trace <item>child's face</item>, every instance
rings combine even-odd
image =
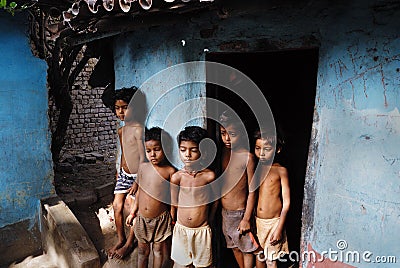
[[[122,100],[117,100],[115,103],[115,108],[116,116],[122,121],[124,121],[126,113],[128,107],[128,103]]]
[[[240,144],[240,133],[236,128],[236,127],[232,125],[229,125],[225,128],[221,126],[220,127],[220,134],[223,142],[226,148],[234,148]]]
[[[265,139],[258,139],[256,140],[255,149],[255,154],[259,159],[260,162],[263,163],[271,162],[273,158],[275,153],[275,149],[273,145],[272,145]]]
[[[162,163],[163,162],[165,157],[160,141],[152,140],[148,140],[150,141],[146,141],[145,144],[146,158],[154,165],[158,165]]]
[[[192,141],[181,141],[179,147],[179,151],[180,157],[185,166],[188,167],[196,165],[198,160],[200,159],[201,155],[198,144]]]

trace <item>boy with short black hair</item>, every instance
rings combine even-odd
[[[281,258],[285,254],[289,254],[288,244],[285,229],[285,224],[287,215],[290,205],[290,189],[287,169],[274,160],[275,155],[280,153],[282,148],[282,144],[275,133],[269,131],[262,132],[258,130],[254,134],[255,142],[255,154],[259,159],[259,170],[255,175],[255,179],[261,183],[259,189],[258,202],[256,212],[256,216],[257,236],[261,245],[264,250],[264,256],[259,255],[256,264],[257,268],[264,268],[266,263],[268,268],[277,268],[277,259]]]
[[[133,196],[137,189],[135,182],[139,165],[144,159],[144,148],[142,139],[143,133],[143,127],[141,123],[131,120],[129,127],[125,126],[118,129],[118,139],[120,146],[120,157],[117,161],[116,183],[114,191],[114,198],[113,203],[114,217],[118,239],[117,243],[113,247],[108,250],[108,254],[109,258],[113,258],[122,259],[132,251],[134,238],[133,227],[128,237],[125,236],[124,221],[124,208],[127,202],[133,203]],[[107,99],[103,97],[103,101],[107,107],[112,108],[118,119],[124,122],[128,113],[128,107],[131,100],[138,90],[138,88],[134,86],[130,88],[122,88],[113,92],[110,90],[107,95]],[[114,102],[114,106],[110,105]]]
[[[171,257],[175,263],[174,267],[210,267],[212,264],[212,234],[209,224],[215,213],[216,207],[216,202],[213,202],[215,195],[210,186],[215,179],[215,173],[203,165],[204,156],[207,154],[200,151],[200,143],[208,137],[206,129],[196,126],[188,126],[178,134],[178,138],[179,152],[180,158],[184,164],[183,168],[175,173],[171,178],[171,202],[172,200],[171,214],[176,221],[173,232]]]
[[[139,187],[136,195],[134,208],[126,220],[126,225],[131,225],[136,217],[136,222],[134,226],[135,234],[138,241],[138,267],[148,267],[149,256],[151,248],[150,245],[152,242],[153,260],[153,267],[167,267],[170,262],[170,237],[172,234],[172,218],[170,214],[170,191],[169,182],[176,169],[170,165],[166,159],[161,141],[162,129],[158,127],[154,127],[145,131],[145,145],[146,157],[149,162],[141,163],[139,167],[138,177],[136,181]]]
[[[254,268],[254,257],[253,253],[259,248],[259,246],[253,234],[255,227],[253,223],[254,218],[253,211],[255,206],[256,198],[255,192],[250,187],[254,175],[255,163],[254,157],[247,147],[245,139],[246,135],[244,126],[240,118],[231,111],[226,110],[222,113],[219,120],[220,126],[220,133],[223,144],[222,153],[222,159],[223,183],[221,196],[222,214],[222,230],[225,237],[227,247],[232,249],[236,260],[240,268]]]

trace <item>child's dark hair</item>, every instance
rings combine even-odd
[[[278,134],[271,130],[255,130],[253,137],[255,142],[258,139],[263,139],[267,140],[269,144],[270,144],[278,149],[282,149],[284,142],[282,138]]]
[[[161,141],[161,135],[162,129],[159,127],[153,127],[149,129],[146,128],[145,131],[145,142],[152,140],[159,141]]]
[[[131,86],[133,87],[127,88],[124,87],[115,91],[115,101],[120,100],[122,100],[129,104],[133,96],[137,91],[139,89],[135,86]]]
[[[200,144],[200,143],[203,139],[208,138],[208,135],[207,130],[204,129],[204,128],[197,126],[187,126],[179,133],[177,138],[178,144],[179,145],[180,145],[182,141],[192,141],[196,143],[196,144]]]
[[[232,110],[226,110],[220,115],[219,119],[219,123],[222,125],[229,125],[233,124],[236,125],[240,123],[240,118],[234,114]]]
[[[115,102],[118,100],[122,100],[129,104],[133,96],[138,90],[139,89],[135,86],[128,88],[123,87],[123,88],[115,90],[113,86],[110,85],[105,88],[101,97],[101,98],[105,106],[111,110],[115,113]]]

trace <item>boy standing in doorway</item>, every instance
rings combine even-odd
[[[232,249],[236,260],[240,268],[253,268],[254,264],[254,257],[253,252],[260,248],[252,232],[254,228],[252,223],[254,219],[253,214],[253,210],[255,206],[256,198],[254,191],[250,191],[250,187],[254,172],[255,164],[254,157],[245,144],[245,131],[243,125],[237,116],[234,116],[233,112],[225,111],[220,118],[220,133],[223,144],[222,153],[222,159],[223,183],[221,196],[222,214],[222,231],[225,237],[227,247]]]
[[[273,161],[276,153],[279,154],[282,148],[281,144],[274,133],[257,131],[254,136],[255,140],[255,154],[259,160],[259,170],[255,175],[255,180],[260,181],[259,193],[256,216],[257,236],[261,245],[264,250],[264,254],[258,254],[256,268],[264,268],[266,263],[268,268],[277,268],[277,259],[281,258],[285,254],[289,254],[288,244],[285,231],[285,223],[290,204],[290,189],[287,169],[278,163]]]

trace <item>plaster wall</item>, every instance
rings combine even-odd
[[[29,241],[29,235],[15,231],[13,236],[9,237],[10,230],[7,226],[23,221],[28,230],[37,229],[40,207],[40,199],[49,196],[55,192],[52,184],[53,176],[50,148],[50,136],[47,113],[48,109],[46,81],[46,63],[32,55],[28,41],[26,19],[24,14],[19,13],[13,16],[5,12],[0,12],[0,42],[2,47],[0,51],[0,64],[1,68],[0,77],[0,230],[2,245],[6,248],[1,250],[2,254],[8,254],[13,253],[6,250],[9,246],[8,242],[15,241],[20,233]],[[40,240],[36,242],[36,246],[40,247]],[[31,246],[28,241],[25,247]]]
[[[400,116],[399,112],[400,56],[400,5],[392,1],[357,1],[325,1],[302,1],[289,4],[267,5],[257,8],[246,7],[229,9],[224,18],[213,13],[199,14],[190,20],[177,24],[140,30],[118,37],[115,43],[115,59],[116,87],[139,85],[158,72],[170,66],[194,60],[204,60],[206,52],[247,52],[318,47],[320,51],[317,92],[305,187],[302,224],[302,252],[313,251],[315,255],[331,249],[343,254],[356,251],[362,254],[366,251],[372,252],[369,260],[354,260],[349,257],[336,258],[337,262],[326,260],[315,263],[324,267],[345,267],[345,265],[361,267],[374,267],[375,256],[396,256],[400,262],[399,226],[400,220]],[[162,125],[169,111],[183,101],[200,95],[205,96],[205,86],[183,87],[183,91],[175,89],[165,96],[150,113],[148,125]],[[176,128],[187,123],[187,118],[199,114],[205,115],[205,104],[199,102],[198,106],[184,111],[175,118]],[[166,91],[162,84],[177,78],[172,76],[159,81],[158,86],[145,91],[150,104]],[[311,267],[313,261],[300,259],[304,267]],[[204,75],[204,70],[199,70],[198,76]],[[187,72],[181,72],[181,76],[188,76]]]

